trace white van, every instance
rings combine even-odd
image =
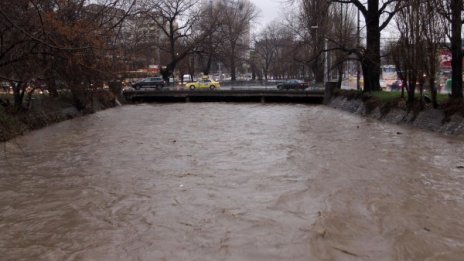
[[[183,82],[188,82],[193,81],[193,80],[190,74],[184,74],[183,77]]]

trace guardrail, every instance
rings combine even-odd
[[[244,102],[286,102],[309,103],[321,103],[324,97],[324,89],[317,88],[301,90],[288,90],[266,89],[232,88],[227,90],[215,89],[217,90],[201,89],[190,90],[182,89],[165,89],[143,90],[138,90],[128,89],[123,91],[123,96],[126,100],[131,102],[142,101],[181,102],[208,102],[221,101]]]

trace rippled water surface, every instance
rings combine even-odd
[[[1,146],[0,175],[0,260],[464,260],[464,142],[462,138],[451,138],[392,125],[386,125],[320,106],[275,104],[186,103],[182,104],[143,104],[120,107],[58,124],[33,132]]]

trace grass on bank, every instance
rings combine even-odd
[[[372,92],[371,95],[384,103],[393,102],[400,100],[402,100],[400,91],[387,92],[383,91],[380,91],[376,92]],[[438,105],[447,103],[449,99],[449,95],[447,94],[443,94],[439,93],[438,95],[437,93],[437,101]],[[424,96],[431,97],[431,92],[427,91],[423,92]],[[416,98],[418,101],[419,97],[419,93],[416,94]],[[405,98],[403,99],[406,99],[407,94],[405,93],[404,92]]]
[[[373,99],[380,103],[380,104],[395,103],[407,100],[407,93],[405,92],[403,97],[401,97],[401,92],[399,91],[385,92],[387,91],[380,91],[364,93],[354,90],[340,90],[338,95],[344,96],[350,99],[353,98],[363,98],[364,100],[369,99]],[[437,94],[437,102],[440,106],[449,102],[449,94]],[[428,91],[424,91],[423,95],[430,98],[432,94]],[[415,96],[416,101],[419,101],[420,97],[418,92]]]
[[[422,108],[421,106],[419,93],[416,93],[415,98],[416,102],[413,104],[407,104],[407,93],[404,93],[404,97],[401,97],[401,91],[387,92],[383,91],[364,93],[354,90],[339,90],[337,94],[348,99],[362,99],[368,112],[372,111],[377,107],[381,109],[382,113],[386,113],[392,109],[396,108],[411,111],[418,113],[419,111],[432,108],[431,102],[424,101]],[[464,118],[464,100],[451,100],[448,94],[437,94],[437,99],[438,109],[443,110],[446,119],[455,114],[461,115]],[[424,96],[431,97],[431,93],[428,91],[424,92]]]

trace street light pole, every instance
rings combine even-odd
[[[360,12],[358,8],[357,19],[357,47],[361,46],[360,45]],[[360,62],[359,60],[356,64],[357,72],[357,82],[356,84],[358,92],[361,88],[360,87]]]
[[[324,86],[329,80],[328,59],[328,39],[325,37],[323,37],[324,41],[324,62]],[[316,43],[318,43],[318,35],[317,33],[318,25],[314,25],[316,26],[311,26],[311,29],[315,29],[316,31]]]
[[[325,55],[324,72],[324,85],[329,81],[329,77],[328,62],[328,39],[326,38],[324,38],[324,49]]]
[[[315,30],[315,44],[317,47],[317,51],[319,51],[319,46],[320,48],[319,44],[318,31],[319,26],[317,25],[313,25],[315,26],[310,26],[312,27],[310,28]],[[325,71],[326,71],[324,67],[324,82],[325,80]]]

